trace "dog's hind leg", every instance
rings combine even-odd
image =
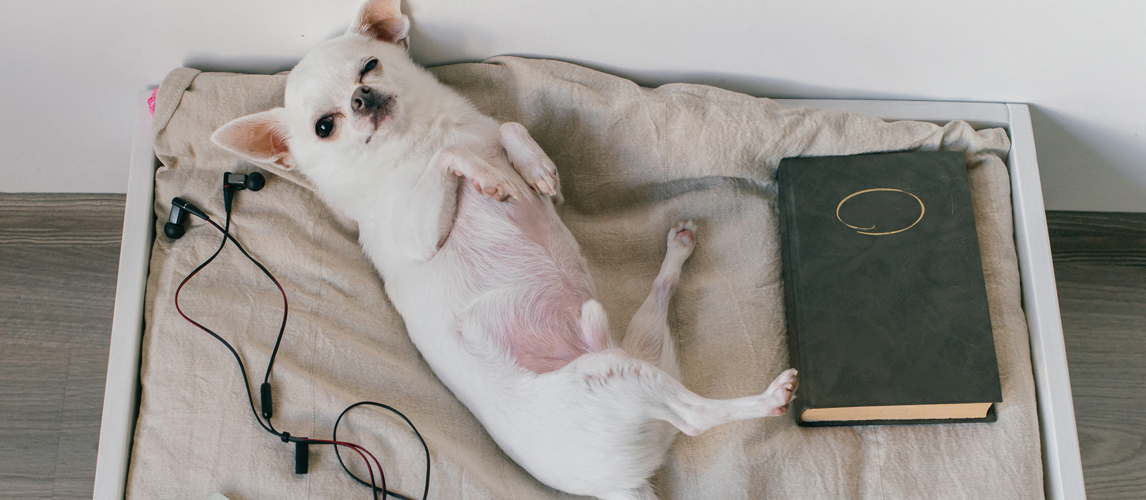
[[[595,355],[584,356],[575,368],[586,389],[586,401],[577,404],[577,408],[585,408],[594,404],[602,404],[601,412],[606,413],[620,407],[642,407],[648,410],[647,417],[665,421],[690,436],[695,436],[715,426],[733,421],[781,415],[786,412],[796,383],[796,369],[786,370],[773,380],[762,394],[730,399],[709,399],[696,394],[667,373],[643,360],[635,359],[626,354],[605,352]]]
[[[663,462],[677,430],[695,436],[714,426],[738,420],[780,415],[786,411],[795,382],[795,370],[784,371],[761,394],[726,400],[709,399],[696,394],[660,368],[647,361],[638,359],[618,348],[582,355],[553,375],[544,395],[547,407],[560,409],[544,411],[545,415],[579,415],[572,421],[563,417],[553,429],[543,434],[543,439],[552,440],[552,444],[540,443],[534,438],[529,444],[545,447],[551,456],[559,456],[563,459],[548,466],[559,483],[574,477],[576,481],[561,484],[576,486],[577,491],[558,485],[535,473],[544,482],[565,491],[607,499],[655,499],[652,490],[647,487],[647,480]]]
[[[657,390],[661,399],[663,413],[658,417],[667,421],[689,436],[696,436],[714,426],[734,421],[780,415],[786,413],[796,382],[796,369],[787,369],[774,379],[765,392],[759,395],[723,400],[715,400],[701,397],[679,385],[673,387],[663,386]]]
[[[651,293],[633,317],[626,330],[622,345],[623,349],[631,355],[654,364],[676,379],[680,380],[680,371],[677,362],[673,339],[667,322],[668,306],[680,277],[682,265],[692,253],[696,241],[695,236],[696,226],[692,220],[685,220],[677,223],[668,233],[667,252],[659,273],[654,281]]]

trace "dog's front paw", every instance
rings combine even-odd
[[[542,157],[524,168],[522,174],[527,184],[537,193],[541,195],[557,196],[558,192],[559,180],[555,165],[548,157]]]
[[[560,196],[560,186],[556,166],[540,147],[532,138],[524,126],[515,122],[508,122],[501,125],[500,132],[502,145],[510,162],[529,186],[540,195],[549,195],[556,201]]]
[[[505,201],[511,198],[521,198],[523,190],[520,185],[520,181],[516,182],[509,174],[495,168],[480,168],[467,172],[460,170],[453,170],[454,175],[468,178],[472,186],[479,192],[490,196],[500,201]]]
[[[793,369],[786,370],[772,382],[762,396],[765,404],[772,408],[771,415],[782,415],[787,411],[797,380],[797,370]]]

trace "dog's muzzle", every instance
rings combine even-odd
[[[352,103],[351,107],[354,113],[358,115],[377,115],[381,113],[385,113],[388,109],[392,96],[388,94],[383,94],[366,85],[362,85],[355,90],[352,97]]]

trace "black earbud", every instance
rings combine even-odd
[[[223,182],[223,189],[225,210],[229,213],[231,209],[234,191],[246,189],[252,191],[257,191],[262,189],[265,184],[265,178],[260,172],[253,172],[249,174],[237,174],[229,172],[225,172]]]
[[[184,235],[185,231],[183,224],[188,213],[205,220],[208,218],[204,212],[194,205],[178,197],[174,197],[171,203],[171,208],[169,220],[164,227],[164,234],[171,239],[178,239]]]

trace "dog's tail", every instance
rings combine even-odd
[[[609,348],[611,344],[609,334],[607,315],[601,304],[595,300],[588,300],[582,306],[580,324],[582,339],[588,347],[590,352],[596,352]]]

